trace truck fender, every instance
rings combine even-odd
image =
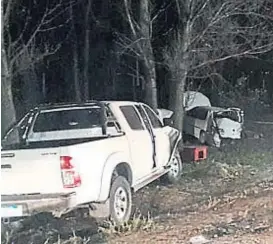
[[[100,191],[98,201],[101,202],[105,201],[108,199],[111,185],[112,176],[115,169],[117,165],[121,163],[125,163],[130,169],[131,170],[130,166],[129,166],[128,162],[130,162],[129,156],[122,152],[114,152],[116,153],[112,153],[106,160],[104,164],[102,174],[100,186]]]

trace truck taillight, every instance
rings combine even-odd
[[[60,159],[60,163],[62,178],[64,188],[72,188],[79,187],[81,184],[81,178],[78,172],[76,171],[74,166],[72,162],[72,157],[68,156],[61,156]]]

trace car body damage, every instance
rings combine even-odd
[[[199,106],[206,106],[210,107],[211,105],[211,103],[208,97],[207,97],[203,94],[199,92],[193,91],[186,91],[184,94],[183,104],[185,111],[187,111]]]
[[[181,133],[179,133],[179,131],[171,127],[167,126],[166,128],[165,126],[165,131],[169,138],[170,142],[170,149],[171,155],[170,153],[169,161],[170,161],[174,154],[179,142],[181,139]]]
[[[166,109],[157,109],[158,116],[161,121],[164,124],[165,128],[164,126],[165,131],[169,138],[170,142],[170,150],[172,153],[171,152],[170,157],[171,159],[176,149],[178,144],[181,139],[181,133],[179,133],[179,131],[172,127],[170,126],[173,125],[172,117],[174,113],[173,111]]]
[[[243,128],[244,118],[244,114],[242,110],[238,108],[230,108],[226,109],[222,109],[222,111],[216,112],[214,115],[214,119],[218,127],[221,138],[240,139],[241,139],[241,136]]]
[[[184,105],[185,113],[183,121],[183,132],[196,138],[202,143],[206,143],[213,146],[220,147],[223,139],[241,139],[242,132],[244,123],[244,112],[239,108],[227,108],[217,107],[211,106],[209,99],[201,93],[197,92],[186,92],[184,98]],[[158,113],[161,120],[165,124],[172,124],[173,111],[165,109],[158,109]]]

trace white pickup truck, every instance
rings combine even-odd
[[[79,207],[88,206],[95,211],[100,205],[107,206],[107,211],[104,217],[109,216],[117,223],[122,223],[130,219],[132,202],[132,192],[136,191],[162,176],[172,181],[177,181],[180,177],[182,169],[182,162],[177,147],[181,135],[179,131],[169,126],[164,126],[155,112],[148,106],[142,103],[119,101],[91,101],[80,104],[65,104],[41,106],[30,111],[7,133],[2,141],[1,160],[1,218],[8,218],[26,216],[36,213],[47,211],[52,212],[66,212]],[[20,140],[14,140],[16,134],[19,135]]]

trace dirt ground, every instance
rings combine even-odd
[[[250,244],[254,243],[273,244],[273,124],[256,123],[252,121],[246,121],[247,138],[240,141],[228,144],[222,150],[210,149],[208,160],[195,164],[185,164],[183,178],[177,185],[165,185],[158,180],[134,195],[135,211],[134,219],[123,228],[118,230],[112,226],[106,226],[82,215],[71,216],[64,219],[56,219],[46,214],[31,218],[20,228],[2,239],[2,243],[6,243],[3,239],[9,238],[9,243],[31,243],[35,244],[50,243],[130,243],[187,243],[200,244],[204,243],[217,244]],[[191,242],[191,238],[201,235],[208,242]],[[273,115],[268,115],[258,121],[273,122]],[[62,238],[62,242],[57,241]]]
[[[154,231],[150,232],[140,232],[130,235],[112,239],[111,243],[189,243],[190,238],[199,235],[204,235],[209,240],[211,244],[224,243],[228,244],[239,243],[243,243],[247,244],[254,243],[273,243],[273,183],[271,187],[252,187],[247,189],[249,193],[238,195],[231,195],[215,199],[210,202],[202,204],[194,211],[183,214],[175,214],[171,215],[156,226]]]

